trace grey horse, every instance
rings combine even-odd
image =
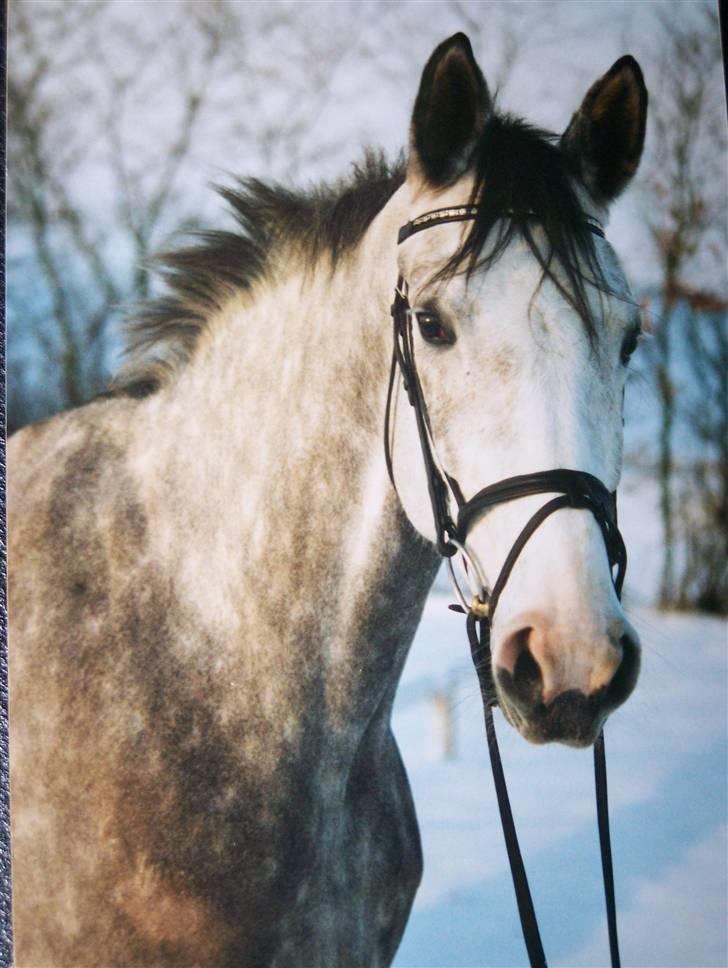
[[[129,361],[107,394],[14,436],[9,445],[11,777],[15,944],[17,966],[95,965],[384,966],[394,959],[419,882],[423,860],[411,792],[389,721],[397,684],[439,561],[415,424],[401,380],[395,383],[390,442],[395,490],[387,472],[382,430],[392,354],[390,306],[398,274],[406,278],[416,320],[415,349],[439,457],[470,495],[489,482],[536,468],[581,467],[614,488],[620,475],[622,398],[626,361],[638,334],[634,303],[610,246],[580,229],[582,216],[600,220],[637,169],[644,136],[646,93],[638,65],[626,56],[594,84],[560,140],[496,112],[467,39],[460,33],[437,47],[425,68],[411,123],[409,161],[391,168],[370,155],[348,181],[301,195],[252,180],[224,193],[241,225],[167,256],[168,295],[142,309],[129,331]],[[519,676],[539,676],[541,707],[560,697],[603,691],[629,665],[629,690],[636,677],[638,642],[614,594],[601,536],[591,514],[573,510],[553,516],[528,545],[502,598],[492,640],[493,664],[508,673],[515,692],[499,696],[504,713],[529,740],[592,741],[605,711],[574,732],[534,731],[530,708],[518,702]],[[530,508],[528,501],[489,512],[472,529],[472,551],[491,580]],[[429,210],[477,201],[498,218],[439,225],[397,245],[398,228]]]

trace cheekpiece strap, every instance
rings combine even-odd
[[[410,307],[404,278],[400,274],[395,289],[395,298],[390,310],[393,320],[394,342],[385,413],[385,458],[390,479],[395,487],[390,441],[391,433],[390,420],[395,371],[399,367],[409,401],[414,410],[437,536],[437,549],[441,556],[450,557],[458,551],[449,539],[455,534],[455,525],[450,516],[447,486],[434,455],[431,439],[432,435],[427,409],[415,362]]]

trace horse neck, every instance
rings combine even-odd
[[[311,269],[289,270],[281,281],[263,284],[255,297],[232,302],[208,330],[193,360],[159,400],[157,420],[169,425],[163,457],[167,479],[174,482],[175,500],[185,521],[168,551],[183,593],[216,627],[226,615],[238,633],[228,639],[241,656],[265,641],[265,660],[280,671],[288,665],[299,682],[304,672],[324,690],[328,723],[342,728],[354,718],[367,722],[376,707],[387,709],[436,568],[436,556],[405,520],[387,475],[383,449],[383,418],[391,352],[389,312],[394,280],[395,244],[398,216],[395,205],[376,219],[361,244],[333,273],[325,259]]]

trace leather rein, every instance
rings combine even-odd
[[[495,787],[525,944],[532,968],[545,968],[546,961],[513,819],[497,741],[492,711],[497,702],[491,667],[490,634],[496,606],[517,559],[530,537],[550,515],[563,508],[587,509],[594,515],[604,539],[616,592],[620,598],[626,567],[626,549],[617,525],[616,498],[596,477],[581,470],[555,469],[508,478],[483,488],[467,501],[457,481],[442,468],[437,456],[427,407],[415,362],[411,308],[406,281],[399,275],[391,309],[394,345],[388,386],[384,428],[386,465],[396,491],[392,460],[391,413],[396,375],[398,370],[415,415],[440,555],[446,560],[459,605],[449,607],[466,614],[466,627],[484,706],[485,726]],[[492,588],[488,589],[476,559],[467,549],[467,536],[474,522],[495,505],[537,494],[556,494],[527,521],[516,539]],[[594,745],[594,755],[597,813],[612,968],[620,967],[613,871],[609,827],[604,735],[602,730]],[[399,230],[398,245],[417,232],[441,224],[475,219],[478,209],[476,203],[429,211],[407,223]],[[460,554],[473,595],[469,598],[463,593],[451,563],[454,556]],[[605,237],[600,223],[584,215],[586,226],[595,234]],[[450,514],[451,496],[458,510],[455,518]]]

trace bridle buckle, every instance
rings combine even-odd
[[[489,617],[490,609],[490,603],[487,601],[483,601],[478,595],[474,596],[470,605],[470,612],[478,618],[486,621]]]

